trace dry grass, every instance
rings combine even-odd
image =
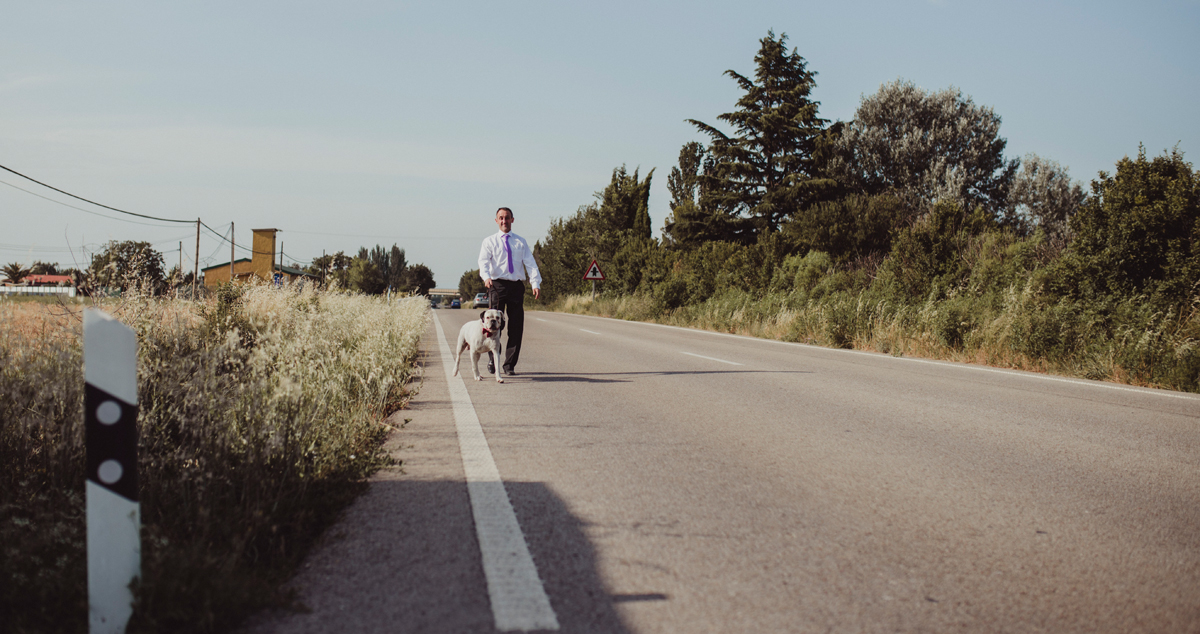
[[[723,291],[703,303],[658,313],[654,301],[648,296],[567,296],[548,305],[549,310],[645,321],[824,346],[978,364],[1167,389],[1200,391],[1200,302],[1174,316],[1150,312],[1136,298],[1098,311],[1063,301],[1051,305],[1029,286],[1008,288],[1000,298],[957,296],[913,304],[880,299],[867,292],[840,292],[813,299],[794,292],[753,295],[739,291]]]
[[[392,462],[382,449],[387,415],[404,404],[417,346],[428,317],[428,302],[421,297],[388,303],[381,299],[334,293],[244,287],[227,289],[208,302],[171,301],[131,295],[103,306],[137,332],[139,343],[139,470],[143,524],[143,570],[131,631],[224,631],[250,611],[289,600],[276,590],[318,534],[360,490],[367,475]],[[0,476],[0,608],[9,631],[81,631],[87,627],[83,508],[82,377],[79,307],[0,302],[0,319],[11,325],[0,338],[0,462],[7,466]]]

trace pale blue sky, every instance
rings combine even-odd
[[[656,170],[650,204],[656,235],[669,211],[666,178],[684,142],[703,139],[684,119],[711,122],[734,107],[739,91],[723,70],[753,74],[753,57],[768,29],[784,34],[818,75],[814,95],[824,119],[851,119],[861,97],[900,77],[932,91],[953,85],[1002,116],[1009,157],[1035,153],[1069,166],[1072,177],[1086,183],[1143,143],[1152,156],[1178,144],[1190,161],[1200,145],[1200,2],[971,2],[956,0],[809,2],[402,3],[398,2],[5,2],[0,27],[0,164],[74,193],[121,209],[174,218],[196,218],[223,232],[233,220],[239,243],[249,243],[251,228],[277,226],[287,255],[298,260],[361,246],[397,244],[433,270],[439,286],[453,286],[474,261],[498,205],[515,209],[514,230],[532,242],[543,238],[551,219],[571,214],[607,184],[614,166]],[[0,184],[0,262],[43,260],[67,263],[112,238],[154,242],[174,265],[180,239],[189,271],[195,237],[186,226],[147,226],[99,218]],[[199,252],[202,265],[228,261],[228,247],[205,235]],[[4,172],[0,181],[94,210]]]

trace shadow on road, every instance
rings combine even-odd
[[[246,626],[245,632],[393,632],[495,632],[466,485],[462,482],[398,480],[377,481],[347,512],[346,517],[325,538],[324,543],[309,559],[293,584],[299,591],[299,601],[312,612],[279,612],[261,615]],[[519,482],[505,484],[535,563],[563,632],[629,633],[615,609],[615,603],[670,600],[650,587],[640,594],[609,595],[598,573],[595,551],[584,532],[584,525],[548,487],[541,483]]]
[[[638,376],[710,375],[739,374],[813,374],[809,371],[740,370],[713,370],[701,371],[666,370],[662,371],[587,373],[531,372],[522,371],[519,375],[505,377],[506,381],[518,381],[522,378],[538,382],[614,383],[629,382]],[[600,377],[616,377],[624,376],[629,378],[601,378]]]

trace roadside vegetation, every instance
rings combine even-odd
[[[744,93],[735,110],[718,117],[724,127],[690,121],[709,141],[686,143],[668,177],[671,212],[659,238],[651,235],[648,205],[652,175],[618,166],[594,202],[555,222],[535,248],[550,309],[684,325],[815,344],[966,361],[1200,392],[1200,176],[1177,149],[1149,158],[1143,148],[1117,162],[1113,173],[1100,172],[1087,190],[1054,161],[1031,154],[1021,159],[1005,157],[999,115],[953,88],[930,92],[899,79],[864,97],[853,121],[832,123],[818,116],[819,103],[811,98],[816,75],[782,35],[762,38],[754,76],[726,71]],[[582,274],[594,258],[607,275],[594,301]]]
[[[142,573],[130,632],[225,632],[254,610],[288,604],[292,599],[279,589],[317,537],[361,491],[369,474],[393,463],[381,445],[391,428],[386,419],[407,401],[419,338],[428,318],[428,301],[420,296],[395,300],[336,292],[225,285],[210,299],[197,302],[161,299],[137,288],[99,306],[136,330],[139,343],[139,475],[143,530]],[[83,387],[80,304],[0,300],[0,465],[0,608],[6,632],[87,631],[87,603],[84,500]]]

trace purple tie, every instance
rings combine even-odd
[[[513,273],[514,271],[511,248],[509,242],[509,234],[505,233],[503,237],[504,241],[505,250],[507,255],[507,265],[508,273]]]

